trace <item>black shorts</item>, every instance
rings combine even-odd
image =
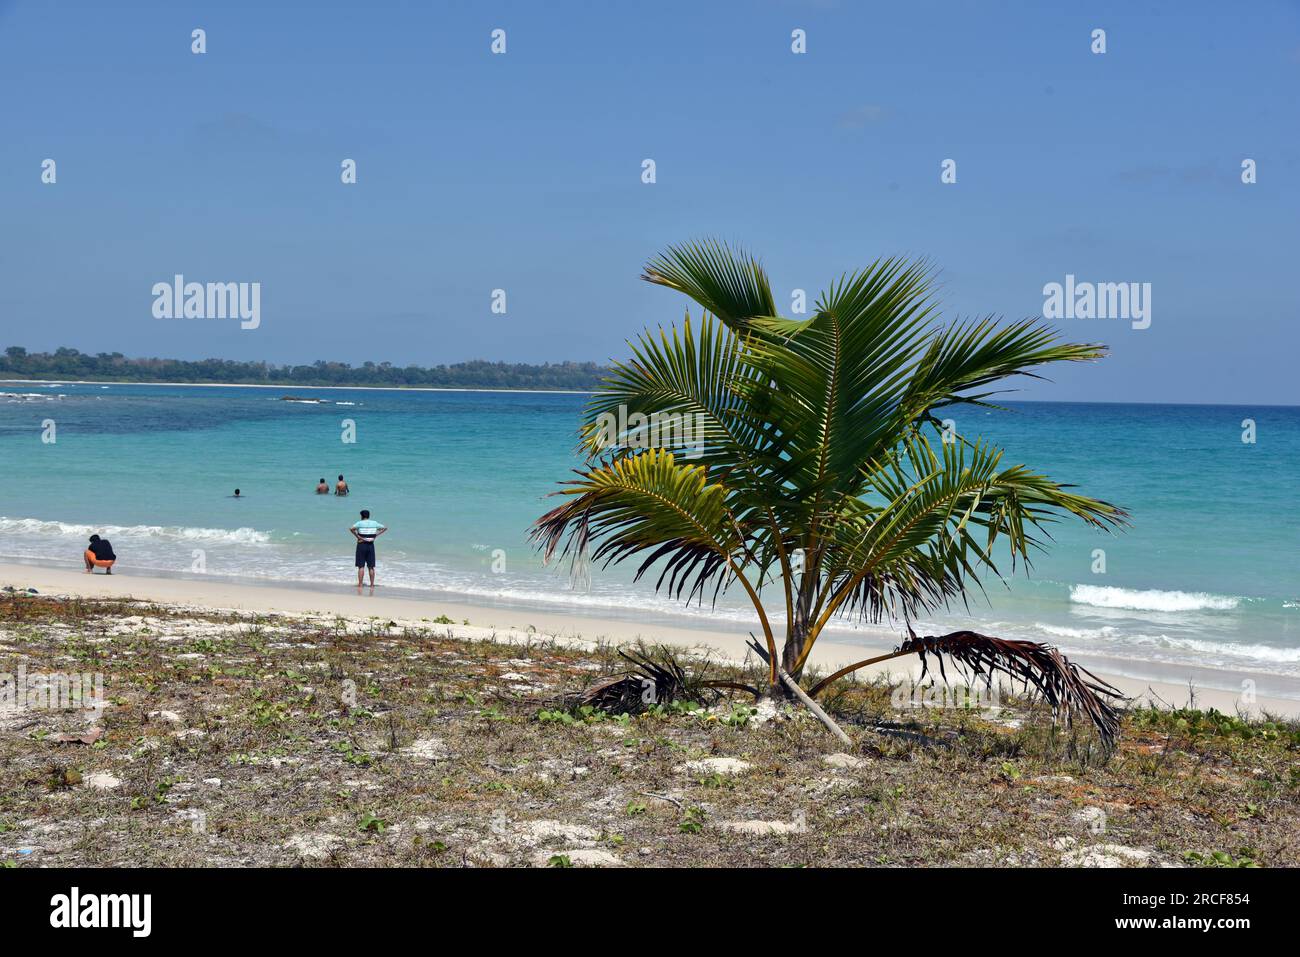
[[[376,562],[376,557],[375,546],[373,542],[359,541],[356,546],[355,563],[355,567],[360,568],[364,566],[374,569]]]

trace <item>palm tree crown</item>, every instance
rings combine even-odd
[[[814,643],[829,621],[844,614],[903,623],[910,637],[895,654],[946,655],[986,676],[999,671],[1031,682],[1069,717],[1082,710],[1110,737],[1114,732],[1113,690],[1044,646],[965,633],[921,639],[911,632],[916,617],[981,589],[984,578],[1002,579],[1039,546],[1050,523],[1068,515],[1098,527],[1114,527],[1127,519],[1121,508],[1075,493],[1022,465],[1006,465],[1001,449],[959,434],[943,419],[962,407],[988,407],[1000,384],[1054,362],[1096,360],[1106,351],[1102,345],[1066,343],[1035,318],[1007,324],[990,319],[938,324],[932,271],[925,263],[886,258],[837,281],[819,296],[809,319],[779,317],[767,275],[757,260],[712,240],[670,248],[647,265],[643,279],[684,293],[704,310],[675,328],[643,333],[586,406],[580,433],[589,464],[562,488],[565,502],[537,520],[531,533],[548,560],[559,550],[579,564],[589,559],[606,565],[636,558],[638,578],[657,568],[656,587],[687,601],[739,586],[754,604],[761,626],[772,694],[781,692],[780,672],[798,681]],[[780,619],[763,598],[775,591],[784,614],[782,649],[777,648]]]

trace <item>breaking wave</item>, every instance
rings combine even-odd
[[[125,539],[149,539],[174,542],[198,542],[214,544],[262,545],[270,542],[270,534],[247,527],[224,529],[181,526],[162,526],[142,525],[126,526],[108,525],[98,526],[25,518],[11,518],[0,516],[0,535],[12,535],[16,537],[39,535],[60,535],[82,538],[94,534]]]
[[[1238,597],[1214,595],[1209,593],[1153,590],[1137,590],[1106,586],[1076,585],[1070,587],[1070,600],[1075,603],[1094,607],[1146,611],[1176,612],[1180,611],[1229,610],[1236,608],[1242,600]]]

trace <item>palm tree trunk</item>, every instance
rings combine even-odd
[[[804,665],[800,663],[809,631],[810,623],[801,602],[796,611],[795,619],[788,631],[781,656],[781,665],[794,681],[799,682]],[[772,690],[772,696],[787,699],[793,697],[792,692],[778,679]]]
[[[802,675],[804,650],[810,634],[812,625],[811,614],[814,587],[816,583],[816,575],[805,572],[800,584],[794,611],[794,618],[789,627],[782,655],[782,666],[795,681],[799,681]]]
[[[797,621],[795,627],[791,629],[783,648],[782,657],[782,667],[797,681],[801,678],[802,667],[796,667],[802,654],[807,632],[807,623]]]
[[[812,589],[815,579],[805,574],[799,588],[793,611],[793,620],[788,623],[786,639],[780,654],[779,665],[796,683],[800,681],[804,665],[801,660],[812,626]],[[772,683],[767,695],[775,700],[786,701],[794,700],[795,695],[778,676]]]

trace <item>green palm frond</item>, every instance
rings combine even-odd
[[[570,499],[537,520],[531,533],[548,561],[562,545],[561,555],[579,563],[589,559],[608,566],[638,554],[642,559],[636,575],[638,580],[659,560],[666,562],[657,586],[680,599],[688,583],[687,600],[702,596],[707,585],[713,582],[715,594],[724,586],[734,559],[744,563],[745,535],[727,509],[727,487],[709,481],[705,467],[681,464],[670,451],[652,449],[640,454],[615,460],[583,472],[560,493]]]
[[[915,419],[943,407],[961,403],[982,404],[993,392],[971,394],[973,390],[1017,376],[1040,378],[1034,369],[1051,363],[1067,361],[1093,361],[1105,356],[1105,345],[1062,343],[1052,329],[1039,321],[1030,319],[1003,325],[988,317],[981,320],[955,324],[934,334],[928,349],[911,378],[902,405]]]
[[[923,436],[907,436],[896,452],[865,472],[873,492],[868,502],[839,521],[824,553],[829,585],[826,620],[834,613],[859,613],[876,623],[887,616],[911,620],[922,612],[932,612],[981,585],[984,574],[1002,578],[995,556],[995,544],[1004,540],[1011,567],[1030,563],[1033,550],[1043,546],[1044,526],[1070,514],[1098,527],[1116,527],[1127,521],[1124,511],[1110,504],[1080,496],[1021,466],[1000,469],[1002,450],[982,443],[944,443],[938,453]]]
[[[708,315],[694,323],[688,315],[681,328],[644,334],[632,343],[633,360],[614,364],[601,390],[592,397],[584,411],[581,433],[583,448],[589,456],[609,452],[618,456],[647,448],[666,448],[697,461],[706,457],[723,464],[745,458],[761,443],[741,394],[745,382],[754,379],[754,369],[743,361],[740,340],[723,323]]]
[[[1038,377],[1052,363],[1097,360],[1104,346],[1066,342],[1037,319],[1002,324],[991,318],[939,325],[932,269],[927,263],[885,258],[832,284],[817,300],[811,318],[779,317],[767,276],[757,259],[712,240],[671,247],[647,264],[643,279],[683,292],[703,308],[703,316],[639,336],[628,361],[617,363],[584,412],[579,435],[590,464],[563,491],[566,501],[537,520],[531,533],[548,562],[558,552],[578,563],[635,561],[637,580],[658,567],[657,589],[690,601],[739,583],[749,597],[763,626],[770,681],[777,689],[778,664],[797,678],[824,626],[838,614],[905,622],[982,592],[985,580],[1002,581],[1048,544],[1051,524],[1067,518],[1110,531],[1128,522],[1123,510],[1007,460],[1009,454],[970,436],[933,445],[927,436],[944,410],[964,404],[983,407],[1017,377]],[[1053,704],[1114,728],[1099,686],[1081,679],[1056,652],[965,634],[917,641],[897,653],[948,654],[955,662],[1034,673]],[[786,644],[779,657],[761,589],[779,581],[785,604]]]
[[[687,295],[737,333],[745,334],[753,318],[777,315],[777,311],[767,275],[757,260],[716,240],[703,241],[673,246],[647,264],[642,277],[646,281],[674,289]]]
[[[838,282],[818,300],[815,316],[801,323],[778,319],[755,319],[757,334],[748,346],[754,361],[771,383],[770,415],[780,426],[790,461],[803,471],[795,481],[815,494],[808,502],[810,513],[821,509],[827,494],[858,494],[860,464],[880,456],[897,443],[901,402],[912,370],[928,344],[927,330],[934,317],[931,270],[925,265],[888,258]]]

